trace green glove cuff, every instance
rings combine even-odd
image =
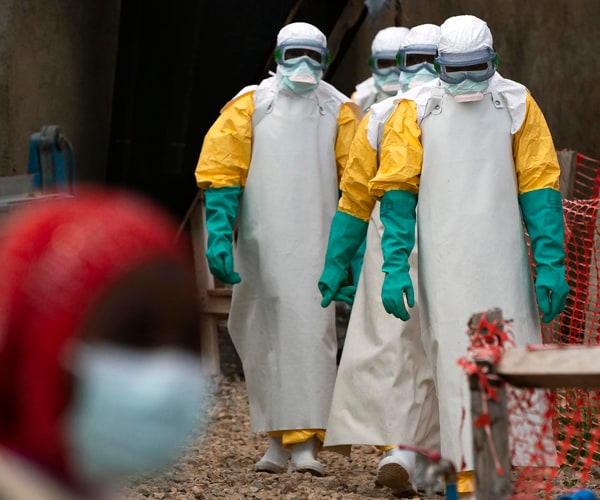
[[[346,281],[347,270],[358,249],[365,239],[369,223],[339,210],[335,214],[331,224],[328,243],[323,272],[318,285],[323,297],[322,306],[326,307],[334,298],[342,284]]]
[[[360,275],[362,268],[364,257],[366,250],[366,237],[359,247],[356,253],[353,257],[350,264],[350,268],[352,273],[352,283],[357,286]]]
[[[536,263],[536,268],[549,267],[564,272],[565,266],[564,231],[562,200],[560,192],[549,188],[545,188],[528,192],[518,196],[525,224],[530,237],[533,256]]]
[[[408,258],[414,247],[415,241],[416,210],[417,200],[417,195],[407,191],[393,190],[385,193],[381,200],[380,207],[380,218],[384,226],[384,230],[382,238],[382,250],[384,258],[384,263],[382,270],[387,273],[400,271],[407,272],[409,268]]]
[[[547,322],[563,310],[569,289],[566,281],[564,235],[564,224],[561,192],[550,188],[537,189],[518,196],[524,221],[530,237],[533,258],[536,265],[536,292],[540,309],[543,314],[542,321]]]
[[[208,189],[204,192],[205,200],[206,222],[208,237],[206,255],[210,270],[213,275],[225,283],[233,284],[241,282],[239,275],[233,271],[233,231],[236,219],[241,191],[240,186]]]
[[[204,191],[206,212],[206,220],[208,236],[208,247],[212,246],[212,242],[224,238],[231,242],[233,241],[233,230],[237,216],[238,207],[241,190],[241,186],[232,186],[234,187],[214,188],[208,189]]]

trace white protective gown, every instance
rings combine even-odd
[[[415,293],[415,305],[410,310],[411,319],[405,322],[386,312],[381,299],[381,291],[385,275],[382,271],[383,259],[381,240],[384,228],[379,216],[380,205],[377,201],[370,217],[365,254],[338,372],[324,445],[345,454],[350,452],[350,445],[368,444],[382,446],[401,444],[423,447],[439,451],[439,433],[438,410],[432,371],[424,350],[420,329],[418,295]],[[371,106],[367,135],[372,147],[379,149],[383,124],[393,109],[395,97]],[[409,257],[411,277],[414,289],[418,291],[418,244]]]
[[[439,450],[439,430],[437,402],[431,369],[423,347],[420,330],[418,300],[410,310],[411,318],[408,322],[402,321],[384,311],[380,293],[383,282],[381,242],[383,227],[379,219],[379,203],[377,203],[368,226],[367,246],[337,378],[325,441],[325,447],[342,447],[335,450],[344,453],[350,452],[341,446],[367,444],[382,446],[402,444]],[[417,265],[417,253],[415,249],[410,255],[411,273],[414,287],[418,290]]]
[[[317,92],[303,98],[276,88],[276,79],[272,77],[262,82],[255,92],[252,155],[248,176],[240,206],[239,227],[234,262],[243,281],[234,286],[228,327],[234,344],[243,364],[250,405],[250,428],[255,432],[301,429],[324,429],[327,423],[336,372],[336,353],[335,306],[324,309],[320,306],[321,296],[317,285],[324,260],[330,224],[338,202],[338,186],[334,146],[338,127],[337,115],[341,101],[349,99],[323,81]]]
[[[356,89],[352,96],[352,100],[364,110],[362,111],[366,111],[375,103],[382,100],[383,93],[378,90],[375,85],[375,81],[372,75],[362,82],[356,85]]]
[[[440,91],[441,99],[419,108],[428,110],[421,122],[423,153],[417,216],[419,255],[419,288],[422,336],[433,367],[439,401],[442,455],[459,465],[464,454],[467,470],[473,469],[472,433],[470,419],[462,420],[461,414],[463,407],[470,416],[470,395],[465,374],[457,364],[457,360],[466,355],[469,344],[467,322],[473,314],[500,307],[505,320],[512,320],[517,344],[541,343],[541,332],[529,258],[520,213],[512,144],[514,132],[519,128],[524,106],[526,89],[522,85],[502,79],[496,74],[482,101],[458,103],[449,95]],[[513,465],[524,465],[517,457]]]

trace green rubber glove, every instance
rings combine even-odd
[[[211,274],[224,283],[233,284],[241,282],[239,274],[234,272],[233,253],[233,231],[236,219],[241,188],[240,186],[208,189],[204,192],[206,209],[206,223],[208,235],[208,241],[206,255]]]
[[[318,286],[323,298],[321,303],[321,307],[328,307],[333,300],[343,301],[352,306],[356,287],[352,285],[343,286],[347,281],[347,270],[358,249],[365,239],[368,223],[358,218],[338,210],[334,215],[330,229],[328,244],[323,271],[318,283]]]
[[[566,278],[564,238],[564,225],[561,192],[550,188],[544,188],[520,194],[519,200],[524,221],[531,240],[533,258],[536,265],[536,278],[535,285],[538,304],[542,315],[542,321],[547,324],[558,314],[562,312],[565,306],[569,288]]]
[[[414,247],[415,241],[416,210],[417,196],[407,191],[393,190],[385,193],[381,200],[380,207],[380,218],[384,226],[384,231],[382,237],[382,250],[384,258],[384,263],[382,269],[386,275],[382,287],[382,299],[385,311],[405,321],[411,318],[406,306],[414,307],[414,290],[409,273],[410,266],[408,259]]]
[[[355,287],[358,283],[366,249],[366,238],[365,238],[358,249],[356,253],[352,259],[350,264],[350,268],[352,273],[352,281]]]

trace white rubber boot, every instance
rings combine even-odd
[[[295,444],[293,444],[291,452],[291,463],[290,472],[308,472],[315,476],[322,477],[326,474],[322,465],[316,458],[322,442],[315,436],[304,442]]]
[[[273,437],[269,435],[268,438],[268,449],[261,459],[255,464],[255,471],[259,472],[282,473],[287,471],[288,461],[290,458],[291,454],[290,450],[283,447],[282,441],[282,437]]]
[[[396,447],[386,452],[386,456],[379,463],[377,469],[377,477],[376,482],[380,485],[391,488],[394,495],[410,493],[416,496],[416,490],[412,482],[415,472],[416,452],[406,450],[402,450]]]
[[[428,485],[426,483],[427,476],[426,475],[430,463],[426,456],[422,455],[421,453],[417,453],[416,458],[415,476],[414,482],[418,492],[421,493],[425,493]],[[435,482],[433,486],[433,493],[440,495],[443,495],[445,490],[445,484],[443,478],[440,476],[436,476]]]

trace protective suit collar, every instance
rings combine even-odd
[[[485,91],[484,95],[492,94],[492,97],[497,96],[504,100],[511,117],[511,133],[514,134],[521,128],[526,114],[526,98],[528,91],[526,87],[521,84],[511,80],[504,78],[496,71],[489,81],[489,85]],[[396,104],[405,99],[414,101],[417,106],[418,123],[423,119],[429,100],[434,99],[441,100],[445,92],[440,79],[436,79],[422,86],[411,89],[396,98]]]

